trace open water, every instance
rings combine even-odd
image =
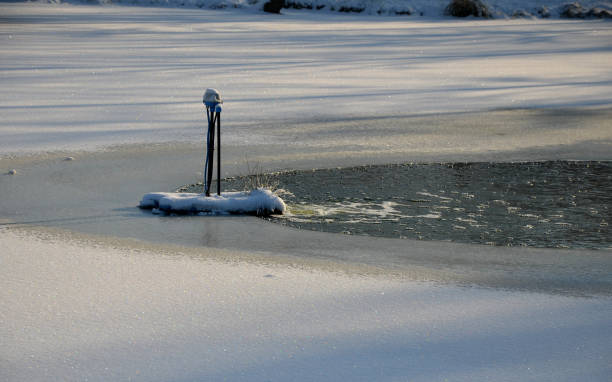
[[[361,235],[430,240],[441,240],[502,246],[523,246],[565,248],[612,248],[612,234],[609,224],[612,219],[612,162],[572,161],[550,161],[546,162],[409,164],[369,166],[284,172],[226,179],[223,184],[223,190],[242,190],[258,183],[276,188],[287,204],[289,211],[286,215],[268,218],[273,222],[303,229]]]

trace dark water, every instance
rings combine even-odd
[[[230,178],[223,185],[224,190],[240,190],[257,181],[281,190],[281,195],[289,207],[289,213],[284,216],[270,218],[274,222],[304,229],[352,234],[428,240],[446,240],[502,246],[564,247],[597,249],[612,248],[612,237],[610,227],[612,203],[612,162],[580,162],[553,161],[549,162],[503,163],[405,164],[286,172],[262,175],[257,179],[250,177]]]

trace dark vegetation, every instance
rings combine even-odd
[[[477,17],[490,18],[491,15],[486,5],[479,0],[451,0],[450,4],[449,4],[445,10],[445,14],[455,17],[465,17],[472,16]]]
[[[306,9],[310,10],[313,9],[320,10],[326,7],[324,6],[326,5],[314,5],[310,3],[306,2],[296,1],[286,1],[285,4],[285,8],[300,9]]]
[[[269,0],[264,4],[263,8],[264,12],[271,13],[279,14],[281,10],[281,9],[285,7],[285,1],[283,0]]]
[[[347,13],[361,13],[367,10],[365,7],[344,5],[329,5],[321,4],[315,0],[266,0],[263,7],[264,12],[280,14],[282,8],[316,10],[328,9],[329,11]],[[466,17],[493,18],[493,13],[487,6],[483,0],[449,0],[449,3],[445,9],[445,15],[449,16],[462,18]],[[565,18],[594,19],[594,18],[607,19],[612,18],[612,11],[601,7],[585,8],[578,2],[572,2],[555,9],[560,17]],[[523,9],[517,9],[510,16],[514,18],[527,18],[534,17],[547,18],[551,17],[551,10],[544,6],[538,6],[527,10]],[[379,14],[410,15],[416,13],[407,5],[403,7],[387,9],[380,8],[375,12]],[[259,0],[252,0],[250,1],[256,2]],[[422,11],[419,15],[423,16]]]
[[[560,13],[560,17],[571,18],[579,18],[583,19],[588,18],[612,18],[612,12],[604,8],[596,7],[589,9],[585,8],[578,2],[568,4],[564,5]]]

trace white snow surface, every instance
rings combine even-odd
[[[265,381],[276,380],[307,381],[489,381],[609,381],[612,334],[612,298],[577,298],[534,293],[454,287],[380,277],[369,277],[279,265],[233,261],[233,252],[209,250],[213,258],[132,248],[115,248],[100,244],[62,240],[0,229],[1,256],[0,279],[0,381],[124,381]]]
[[[208,197],[204,194],[188,193],[148,193],[144,195],[140,203],[140,208],[147,208],[158,209],[165,212],[187,212],[192,213],[203,212],[217,214],[221,213],[266,215],[275,213],[282,214],[286,208],[285,204],[281,198],[268,189],[257,189],[246,192],[225,192],[220,195],[212,194]]]
[[[0,86],[11,91],[0,92],[0,155],[42,151],[95,149],[116,144],[178,141],[203,143],[206,121],[202,96],[205,88],[218,88],[225,100],[222,121],[223,144],[252,146],[258,144],[310,145],[321,135],[323,144],[338,145],[329,138],[345,138],[350,143],[356,143],[368,128],[367,120],[335,137],[323,136],[313,129],[306,140],[295,140],[293,131],[278,133],[268,128],[273,125],[288,126],[287,122],[405,117],[510,108],[532,108],[600,106],[612,104],[612,47],[612,23],[604,21],[548,20],[468,20],[384,17],[291,11],[282,16],[240,11],[114,6],[89,6],[0,3],[1,35]],[[384,135],[373,133],[367,139],[376,139]],[[441,142],[432,129],[437,145]],[[384,144],[397,145],[397,139]]]

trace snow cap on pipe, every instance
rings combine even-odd
[[[211,88],[207,88],[205,91],[203,98],[203,103],[208,106],[213,107],[217,105],[218,104],[223,103],[223,101],[218,90]]]

